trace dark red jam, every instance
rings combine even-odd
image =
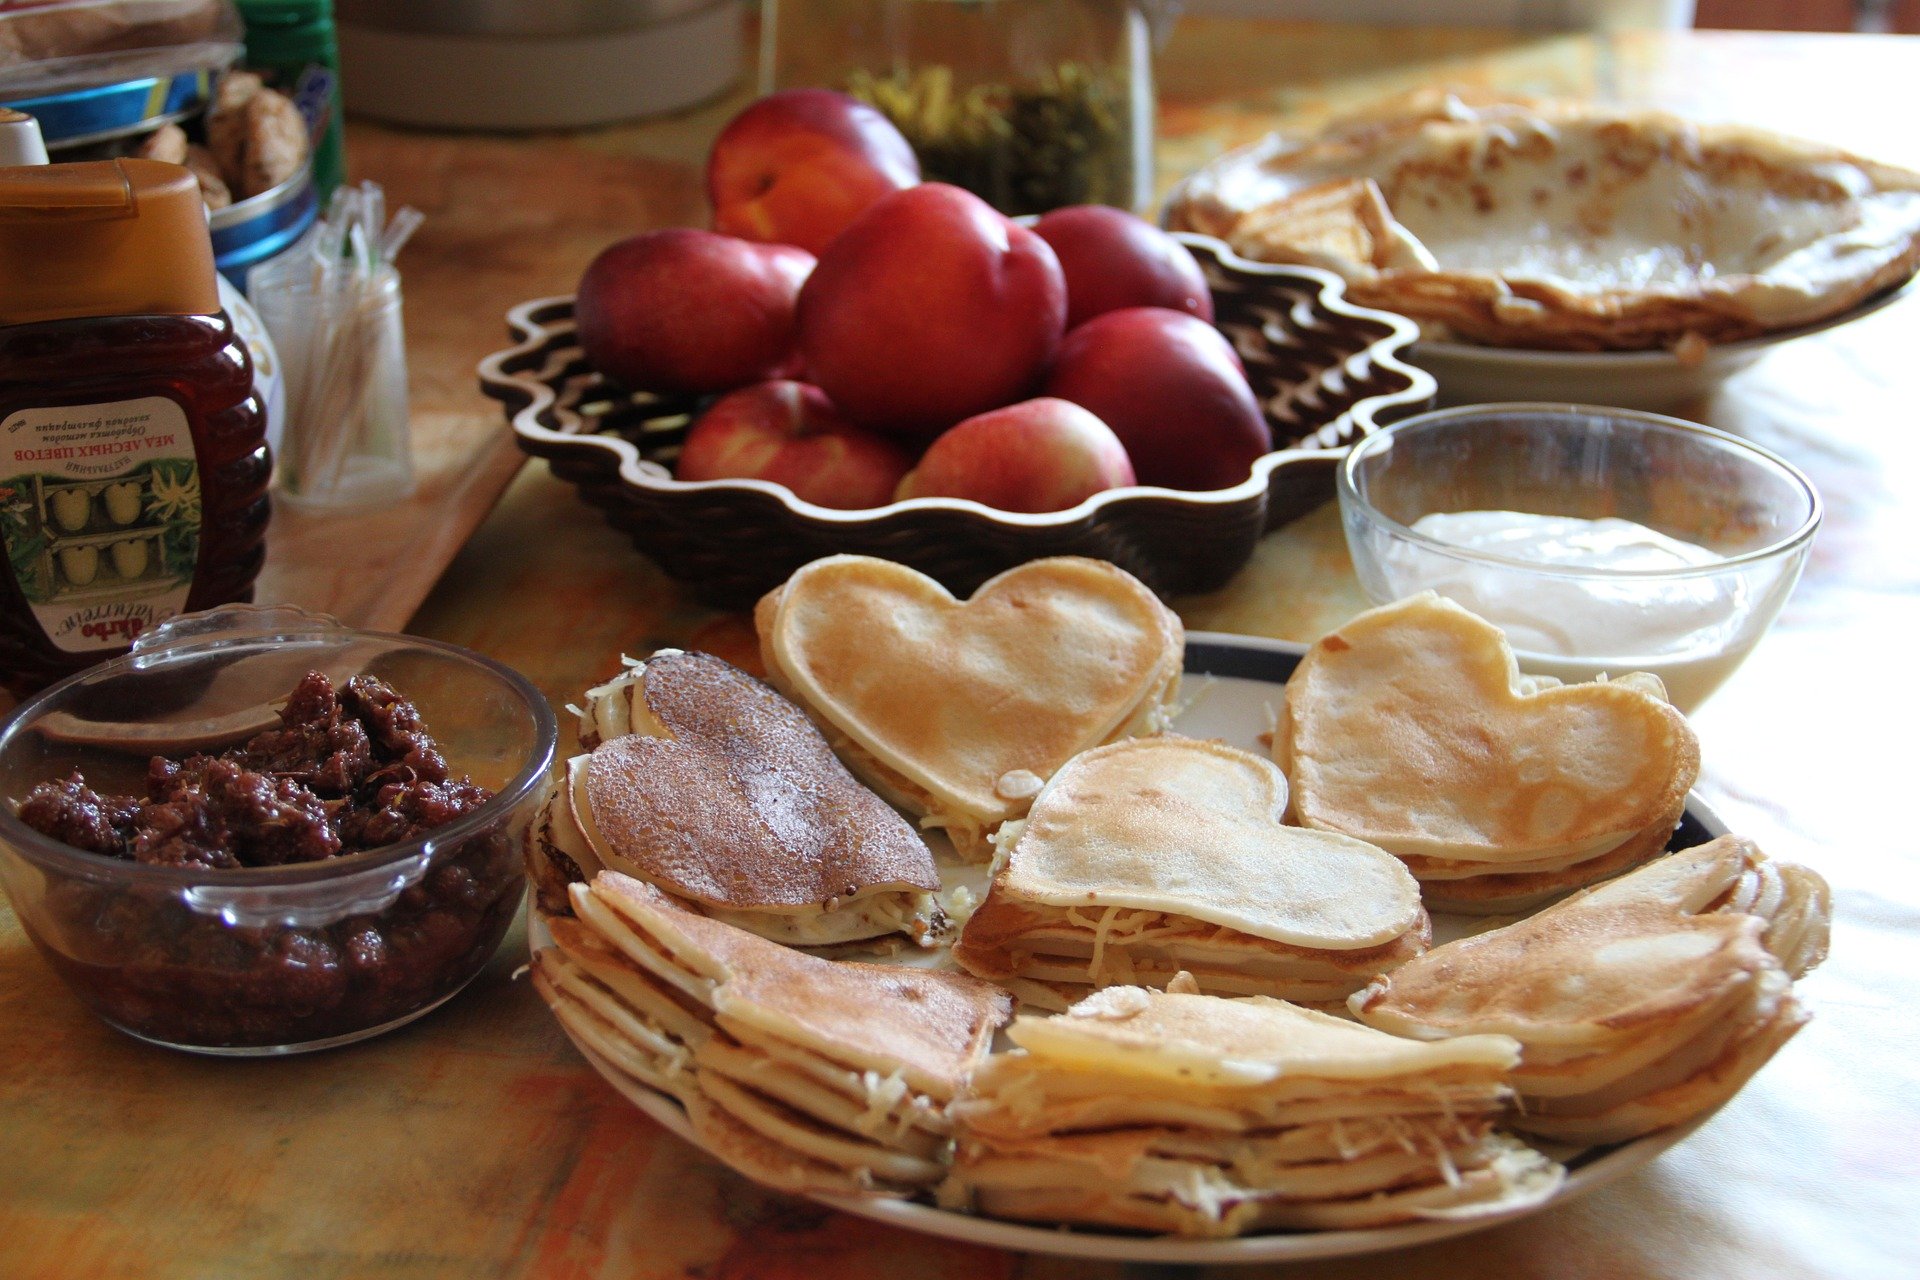
[[[298,1044],[345,1035],[404,1017],[456,991],[495,950],[518,906],[523,876],[511,834],[495,826],[435,852],[427,872],[388,906],[319,923],[238,924],[188,906],[176,888],[74,876],[51,885],[46,908],[69,947],[46,946],[48,957],[107,1019],[140,1035],[172,1043],[218,1047]],[[145,796],[99,795],[80,774],[35,786],[17,812],[29,827],[80,850],[152,865],[218,871],[320,862],[414,840],[476,809],[494,793],[450,771],[415,707],[377,678],[356,677],[338,691],[324,675],[311,672],[293,692],[276,727],[218,754],[152,758]]]

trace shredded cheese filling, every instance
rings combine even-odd
[[[1179,970],[1190,972],[1203,989],[1217,994],[1275,994],[1300,1002],[1340,1001],[1393,959],[1381,954],[1396,943],[1352,952],[1326,952],[1274,943],[1229,927],[1144,908],[1075,906],[1064,907],[1022,903],[1032,922],[1008,946],[1012,971],[1023,979],[1104,987],[1139,984],[1160,985]]]

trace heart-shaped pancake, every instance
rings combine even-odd
[[[838,555],[807,565],[762,602],[755,616],[771,680],[820,719],[854,768],[892,798],[948,828],[963,849],[994,824],[1022,813],[1043,782],[1078,752],[1119,737],[1156,731],[1182,667],[1183,633],[1179,620],[1137,579],[1105,561],[1068,557],[1036,560],[995,577],[962,603],[931,578],[891,561]]]
[[[574,792],[576,817],[585,809],[588,836],[606,864],[703,904],[731,909],[816,907],[835,899],[845,903],[882,891],[939,889],[938,874],[927,846],[893,809],[851,775],[804,713],[770,688],[711,655],[668,651],[654,656],[636,673],[635,724],[648,730],[602,741],[589,757]]]
[[[1498,864],[1598,858],[1645,831],[1676,821],[1699,768],[1698,742],[1682,714],[1656,694],[1650,677],[1541,688],[1523,677],[1501,630],[1431,591],[1362,614],[1313,645],[1288,683],[1286,712],[1275,750],[1289,772],[1295,815],[1302,825],[1354,835],[1404,857]]]
[[[1118,743],[1085,753],[1061,770],[1036,801],[992,890],[1051,907],[1117,906],[1184,917],[1295,947],[1334,950],[1371,949],[1393,941],[1425,921],[1417,882],[1398,859],[1369,844],[1342,835],[1281,824],[1288,794],[1284,777],[1270,761],[1222,743],[1171,736]]]

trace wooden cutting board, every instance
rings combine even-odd
[[[416,488],[406,500],[366,510],[318,510],[277,503],[269,534],[267,562],[256,588],[256,600],[330,613],[352,626],[378,630],[403,630],[465,541],[498,500],[522,462],[498,405],[480,394],[474,369],[480,358],[507,343],[505,312],[526,297],[569,291],[584,263],[584,245],[544,243],[512,209],[521,186],[512,171],[540,153],[511,143],[473,141],[465,146],[355,123],[347,133],[352,178],[382,183],[390,209],[412,204],[427,218],[397,262],[402,278],[410,389],[410,415]],[[628,209],[611,209],[586,232],[597,245],[631,230]]]

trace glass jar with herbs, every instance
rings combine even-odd
[[[1151,202],[1154,101],[1148,16],[1134,0],[763,0],[762,91],[810,85],[839,88],[869,101],[890,117],[915,148],[926,179],[965,186],[1008,215],[1034,214],[1067,204],[1100,203],[1141,211]]]

